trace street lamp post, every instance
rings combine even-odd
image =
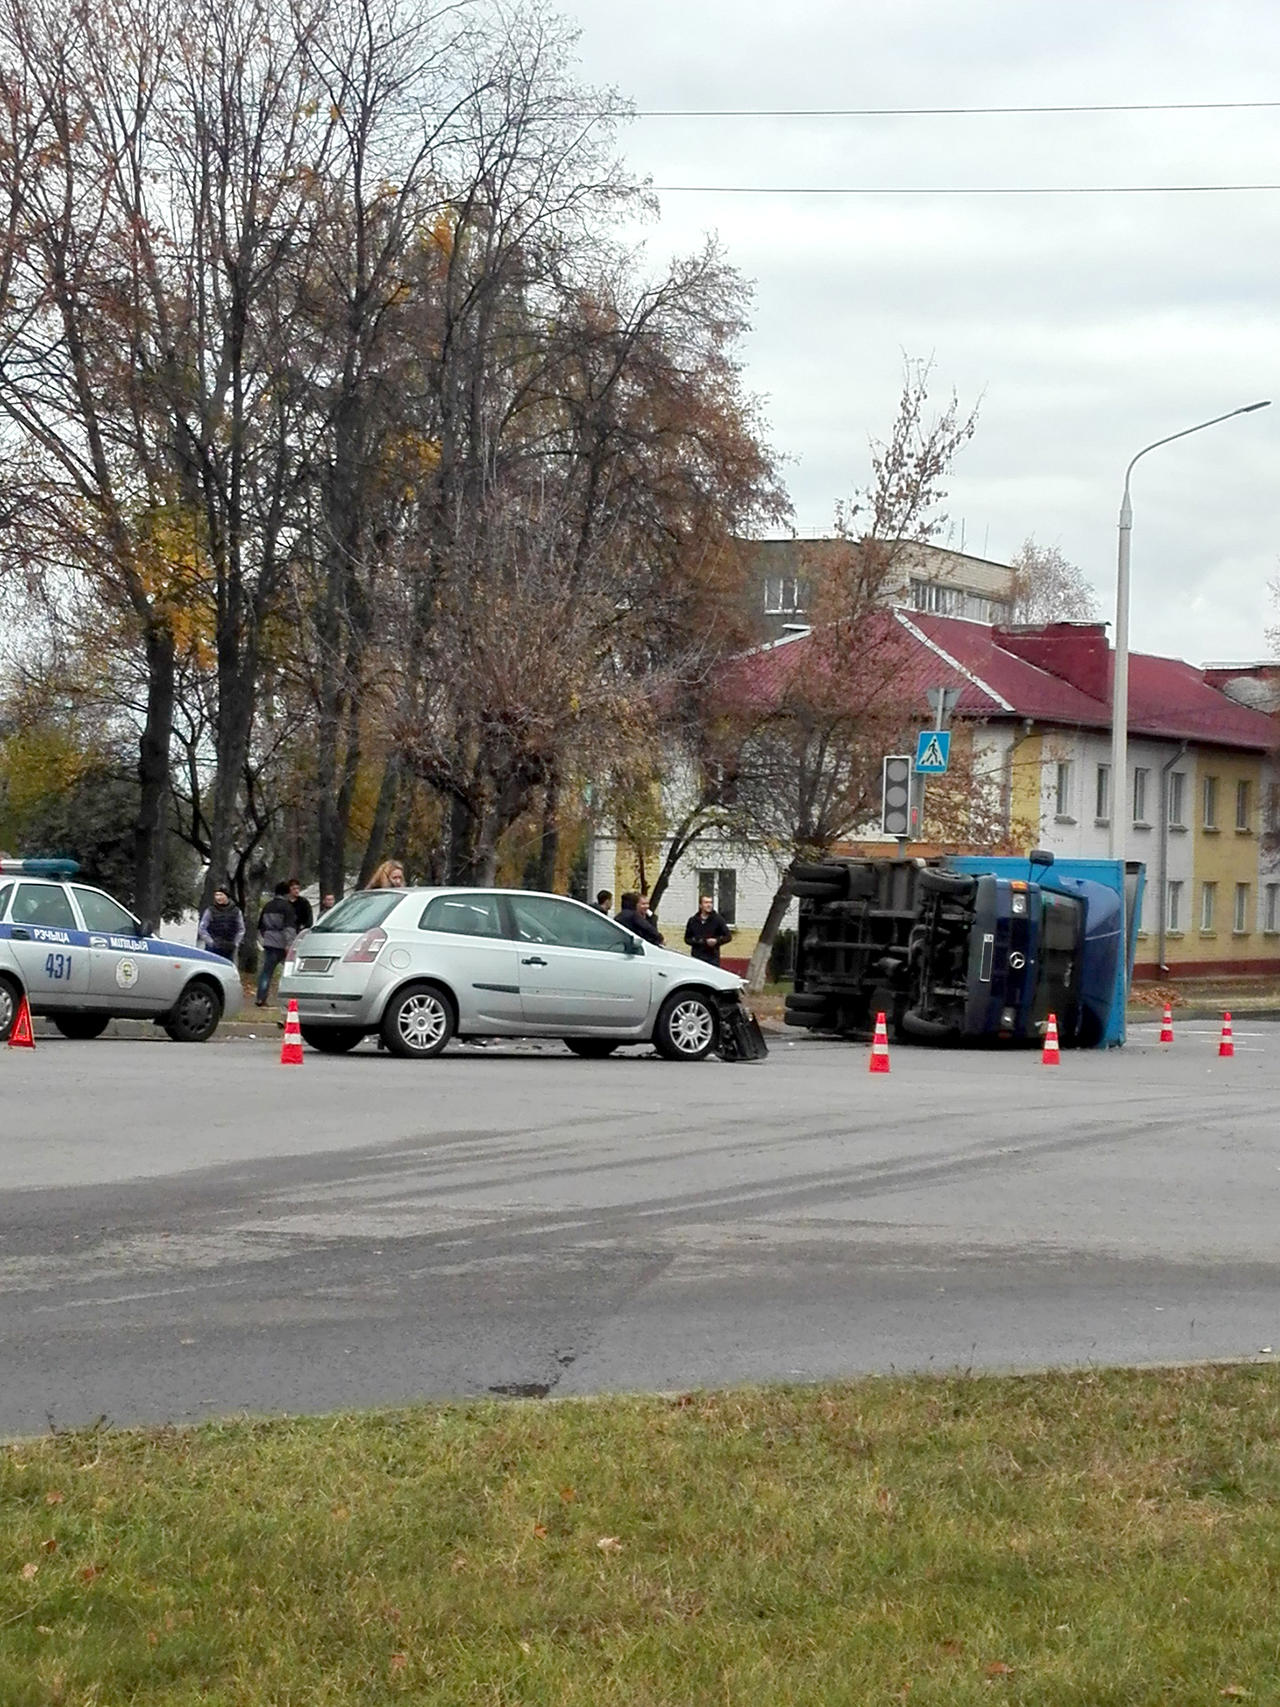
[[[1132,458],[1126,471],[1119,523],[1117,591],[1112,690],[1111,792],[1109,846],[1111,859],[1124,859],[1124,825],[1127,818],[1128,652],[1130,550],[1133,518],[1130,494],[1130,479],[1136,463],[1150,451],[1237,416],[1267,407],[1270,400],[1264,400],[1234,410],[1148,444]]]

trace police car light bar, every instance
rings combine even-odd
[[[31,876],[57,879],[73,877],[80,871],[79,863],[73,860],[57,858],[12,859],[0,858],[0,876]]]

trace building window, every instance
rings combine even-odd
[[[1247,920],[1250,886],[1246,883],[1236,883],[1234,894],[1233,931],[1237,933],[1245,933],[1249,929]]]
[[[1274,933],[1280,930],[1280,884],[1272,882],[1265,886],[1264,928],[1269,933]]]
[[[1096,768],[1095,791],[1095,818],[1102,823],[1108,821],[1110,816],[1110,782],[1111,768],[1109,764],[1099,764]]]
[[[802,578],[782,576],[767,576],[764,583],[765,601],[765,613],[770,614],[792,614],[804,612],[808,607],[808,585]]]
[[[1216,776],[1207,775],[1203,778],[1202,789],[1202,824],[1205,829],[1217,829],[1217,810],[1218,780]]]
[[[736,923],[736,869],[702,869],[697,872],[697,897],[710,896],[714,907],[726,924],[731,926]]]
[[[947,586],[919,579],[912,579],[910,583],[911,600],[913,608],[919,611],[947,615],[965,615],[967,596],[963,588]]]
[[[1072,765],[1070,761],[1057,762],[1055,785],[1055,814],[1060,819],[1069,818],[1071,813]]]
[[[1134,772],[1133,819],[1134,825],[1144,825],[1148,823],[1147,812],[1147,793],[1149,772],[1147,768],[1137,767]]]
[[[1181,907],[1183,884],[1181,880],[1170,880],[1167,885],[1166,920],[1166,930],[1177,931],[1181,929]]]
[[[1200,929],[1204,932],[1212,932],[1214,928],[1217,882],[1208,881],[1201,884],[1201,908]]]
[[[1248,831],[1250,827],[1250,783],[1246,780],[1237,781],[1236,790],[1236,830],[1241,831]]]
[[[1185,772],[1172,772],[1168,779],[1168,824],[1172,827],[1185,828]]]

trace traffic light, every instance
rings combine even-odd
[[[883,758],[882,795],[882,834],[897,838],[908,838],[911,833],[911,786],[912,760],[910,755],[890,755]]]

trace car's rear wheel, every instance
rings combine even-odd
[[[598,1059],[607,1057],[618,1048],[617,1042],[605,1039],[587,1038],[565,1038],[564,1041],[567,1048],[577,1056],[588,1059]]]
[[[21,998],[20,988],[9,978],[0,975],[0,1043],[7,1042],[16,1020]]]
[[[187,985],[163,1022],[163,1027],[172,1040],[184,1043],[204,1043],[214,1033],[221,1017],[222,1007],[220,995],[211,984],[199,980]]]
[[[456,1030],[456,1021],[451,1001],[442,990],[432,986],[414,986],[397,993],[388,1004],[381,1023],[381,1035],[386,1048],[391,1052],[405,1058],[426,1059],[441,1053]]]
[[[656,1048],[666,1059],[677,1061],[700,1061],[711,1053],[716,1046],[719,1035],[719,1016],[710,999],[696,992],[683,993],[677,992],[669,998],[659,1013],[653,1040]]]
[[[365,1033],[358,1027],[301,1026],[301,1035],[308,1046],[322,1053],[342,1054],[353,1050],[360,1042]]]
[[[100,1037],[110,1022],[110,1015],[85,1014],[65,1014],[53,1017],[53,1022],[58,1031],[67,1039],[88,1041]]]

